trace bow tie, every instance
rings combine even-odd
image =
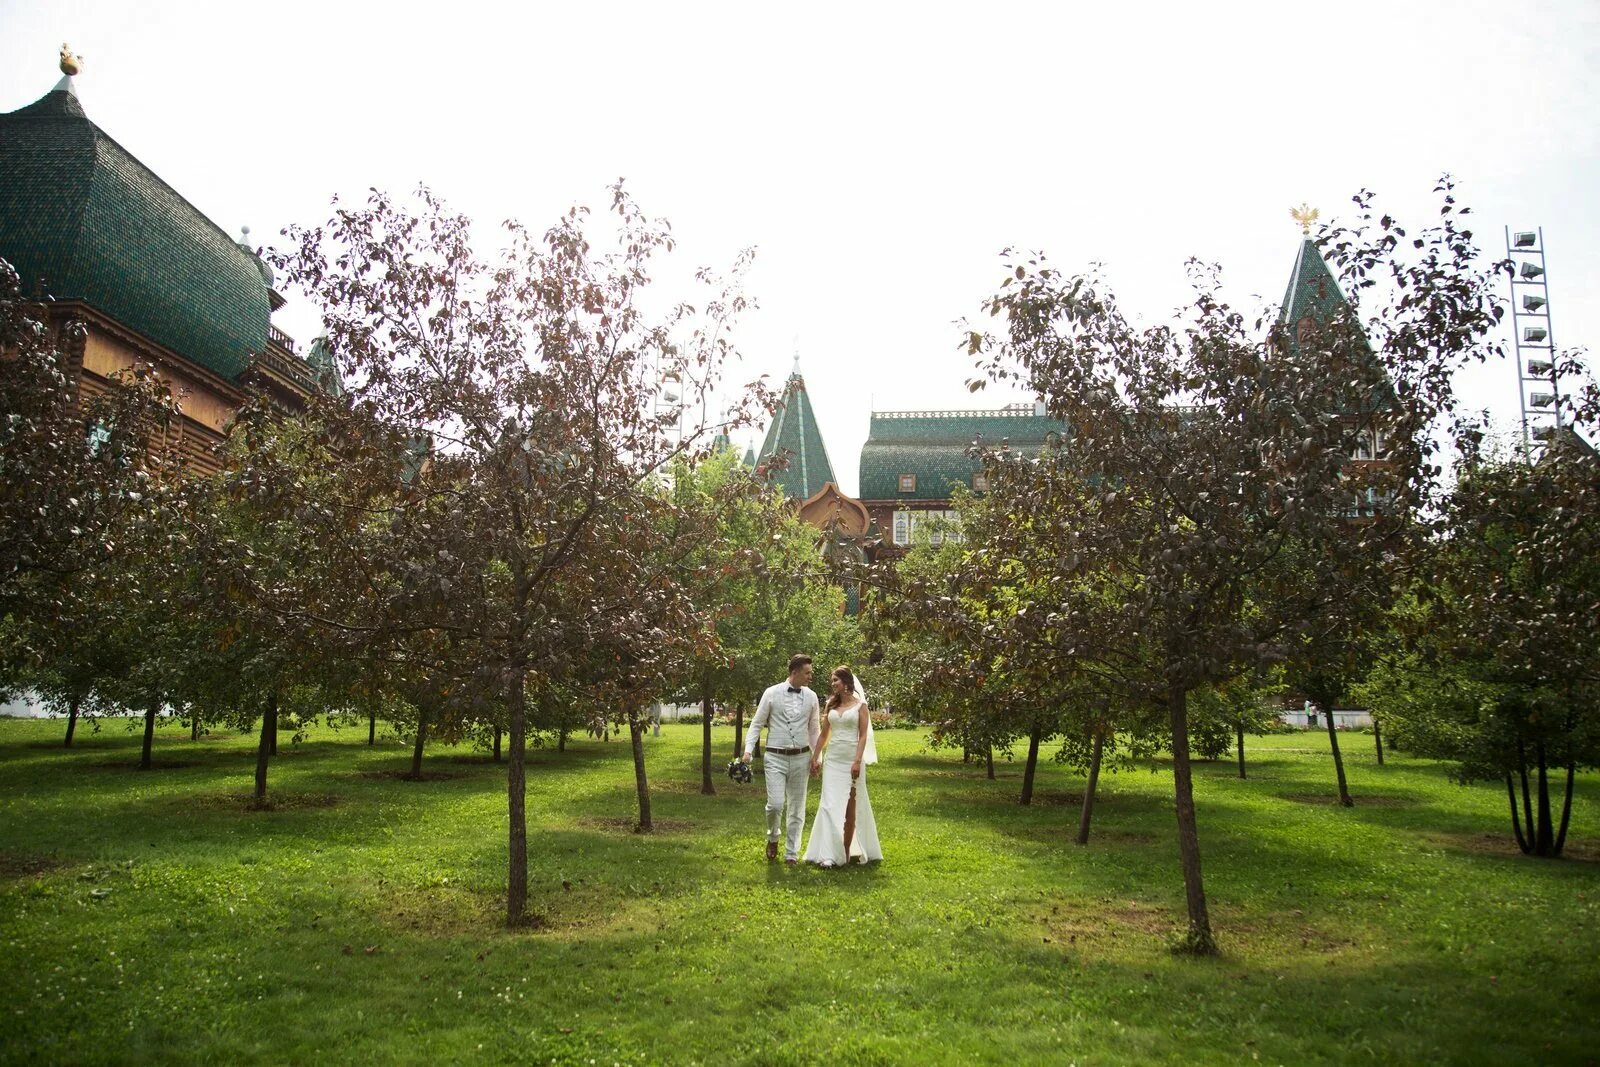
[[[787,688],[787,692],[797,694],[801,692],[801,688],[791,686]]]

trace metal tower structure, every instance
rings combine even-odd
[[[1512,263],[1511,296],[1523,448],[1530,459],[1562,423],[1561,397],[1551,322],[1544,242],[1541,228],[1513,232],[1506,228],[1507,256]]]
[[[683,443],[685,405],[683,401],[684,384],[680,370],[674,365],[662,365],[658,363],[655,368],[654,392],[652,398],[652,414],[667,450],[672,453],[678,452]],[[656,472],[670,491],[673,481],[670,466],[665,466]]]

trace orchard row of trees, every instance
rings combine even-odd
[[[175,403],[155,376],[139,370],[92,402],[78,396],[71,324],[52,321],[8,268],[0,279],[8,379],[0,421],[3,681],[29,685],[69,711],[68,743],[82,713],[141,709],[147,769],[159,709],[181,707],[194,723],[259,728],[255,799],[263,804],[278,737],[325,711],[366,717],[371,741],[380,717],[413,732],[415,774],[427,739],[488,735],[507,763],[508,924],[526,921],[526,747],[541,731],[561,744],[571,729],[626,725],[632,742],[642,829],[651,826],[642,740],[648,704],[678,694],[712,704],[750,699],[797,647],[845,657],[854,640],[838,587],[798,576],[814,553],[814,536],[714,438],[746,423],[771,400],[760,382],[712,400],[723,370],[736,356],[730,330],[749,304],[738,287],[743,257],[729,278],[697,274],[698,302],[665,303],[651,291],[651,273],[674,244],[666,223],[645,217],[618,186],[603,224],[577,208],[541,235],[508,223],[503,252],[489,260],[474,251],[469,224],[425,190],[404,204],[378,192],[357,208],[338,206],[324,226],[292,230],[274,265],[319,307],[344,387],[291,416],[260,401],[239,412],[216,477],[184,476],[158,445]],[[669,379],[683,399],[683,416],[658,412],[657,392]],[[708,724],[702,789],[712,788]]]
[[[830,662],[861,661],[836,579],[865,590],[875,696],[937,718],[934,740],[987,756],[1027,739],[1026,801],[1044,740],[1089,777],[1078,840],[1087,842],[1100,769],[1168,749],[1192,950],[1213,951],[1189,761],[1192,743],[1219,751],[1263,725],[1262,692],[1291,689],[1326,709],[1359,698],[1377,709],[1392,741],[1457,762],[1462,777],[1505,780],[1517,837],[1532,854],[1560,853],[1575,770],[1597,763],[1595,609],[1600,603],[1600,467],[1576,435],[1551,442],[1538,459],[1486,453],[1450,387],[1461,365],[1497,356],[1499,265],[1486,269],[1447,182],[1436,222],[1413,235],[1358,195],[1354,223],[1319,235],[1351,303],[1319,291],[1301,320],[1229,306],[1214,268],[1193,264],[1195,298],[1180,325],[1136,326],[1099,276],[1063,273],[1041,256],[1008,254],[985,328],[965,332],[981,377],[1040,395],[1068,431],[1041,455],[979,442],[989,490],[960,504],[962,536],[891,566],[820,565],[815,535],[712,439],[753,420],[773,399],[759,382],[728,395],[732,329],[749,305],[733,275],[697,274],[695,301],[663,302],[650,279],[673,237],[616,188],[605,226],[576,209],[541,235],[509,223],[499,255],[479,256],[467,223],[424,190],[404,204],[380,193],[290,237],[273,266],[321,310],[344,388],[291,417],[262,404],[240,412],[217,477],[183,477],[154,443],[175,402],[152,375],[136,371],[95,399],[76,396],[70,324],[49,320],[8,271],[0,280],[9,386],[1,402],[0,667],[77,715],[116,706],[142,711],[147,767],[158,710],[182,706],[194,722],[259,728],[256,798],[263,801],[278,736],[325,710],[398,723],[414,736],[414,774],[428,739],[480,735],[507,759],[508,923],[527,917],[526,747],[586,726],[629,728],[643,827],[651,821],[642,740],[644,707],[671,694],[703,704],[702,790],[712,791],[710,709],[750,699],[797,648]],[[1566,399],[1570,421],[1592,435],[1600,408],[1593,388]],[[684,410],[660,414],[657,389],[671,381]],[[1330,719],[1338,798],[1351,801]],[[1566,777],[1560,816],[1550,784]]]
[[[1485,454],[1476,422],[1460,412],[1450,382],[1464,364],[1501,355],[1495,342],[1505,264],[1485,268],[1446,180],[1436,223],[1412,235],[1360,194],[1353,226],[1326,229],[1317,240],[1352,301],[1322,285],[1299,322],[1272,307],[1248,316],[1222,299],[1216,268],[1191,263],[1195,297],[1180,326],[1137,327],[1099,276],[1061,272],[1040,255],[1007,255],[1004,281],[985,305],[994,329],[970,328],[966,343],[987,381],[1015,384],[1042,398],[1067,431],[1039,455],[980,441],[988,493],[959,502],[961,537],[915,553],[876,582],[872,632],[909,678],[937,681],[919,697],[940,721],[934,737],[982,753],[1026,739],[1025,803],[1041,738],[1061,737],[1059,756],[1088,775],[1078,841],[1086,843],[1101,764],[1168,749],[1192,951],[1214,952],[1191,781],[1191,739],[1198,719],[1214,743],[1220,728],[1243,732],[1265,726],[1267,695],[1295,692],[1327,711],[1360,698],[1374,708],[1393,743],[1456,762],[1460,777],[1505,779],[1518,842],[1538,856],[1560,853],[1575,770],[1600,763],[1600,643],[1594,623],[1600,595],[1600,463],[1575,433],[1562,433],[1534,457]],[[1567,399],[1566,418],[1592,435],[1600,422],[1593,387]],[[1352,804],[1331,714],[1327,719],[1338,800]],[[1549,779],[1560,769],[1567,787],[1560,817],[1552,818]],[[1447,449],[1461,455],[1454,479],[1445,473]]]

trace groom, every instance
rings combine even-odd
[[[790,658],[788,679],[765,690],[745,741],[742,762],[748,765],[762,727],[769,729],[764,760],[766,788],[767,860],[776,860],[780,828],[786,822],[785,863],[796,864],[805,817],[808,777],[812,772],[811,758],[820,734],[819,700],[808,685],[813,675],[812,657],[798,653]]]

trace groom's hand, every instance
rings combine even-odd
[[[817,777],[820,772],[820,761],[814,759],[810,763],[810,777]]]

